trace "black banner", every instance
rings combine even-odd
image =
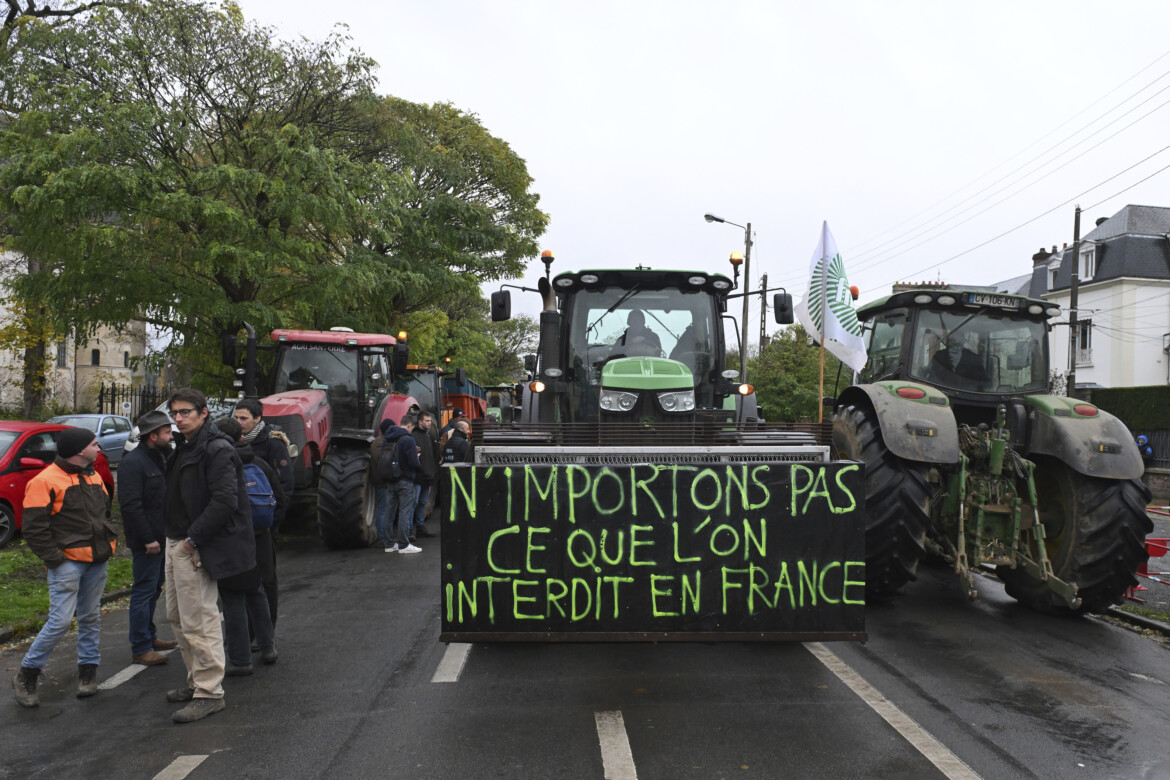
[[[442,542],[442,641],[802,640],[815,639],[864,639],[864,477],[861,463],[752,463],[704,467],[687,465],[482,467],[444,467]]]

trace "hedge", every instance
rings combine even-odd
[[[1100,408],[1116,416],[1132,431],[1170,430],[1170,386],[1152,386],[1117,388],[1094,388],[1091,395],[1091,402]]]

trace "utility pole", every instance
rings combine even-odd
[[[746,367],[748,347],[748,325],[750,290],[750,260],[752,243],[751,234],[751,223],[747,222],[745,230],[744,286],[743,293],[743,313],[741,330],[742,332],[740,382],[747,382]]]
[[[761,300],[761,312],[759,342],[761,353],[768,341],[766,331],[766,325],[767,303],[766,294],[768,287],[768,277],[766,273],[762,275],[760,292]]]
[[[1074,237],[1070,287],[1069,338],[1069,370],[1066,389],[1066,395],[1071,398],[1075,389],[1076,366],[1078,354],[1078,302],[1080,239],[1080,227],[1081,209],[1078,204],[1075,209],[1074,226]]]

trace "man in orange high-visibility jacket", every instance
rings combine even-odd
[[[108,496],[101,478],[93,469],[100,449],[93,432],[80,428],[66,428],[57,439],[57,458],[29,482],[25,492],[25,525],[22,532],[28,546],[49,568],[49,619],[34,640],[12,682],[21,706],[35,706],[41,702],[35,690],[41,670],[77,612],[77,699],[97,693],[97,665],[101,659],[101,619],[102,593],[105,586],[105,562],[109,560],[117,543],[117,535],[110,524]]]
[[[108,498],[103,479],[92,469],[100,451],[94,432],[70,427],[58,435],[56,460],[28,483],[23,504],[23,536],[28,546],[48,567],[50,610],[48,619],[29,649],[13,682],[17,700],[24,707],[35,707],[40,703],[36,689],[42,668],[60,639],[66,632],[76,611],[78,627],[78,698],[92,697],[97,691],[96,673],[100,659],[100,601],[106,579],[106,565],[116,547],[116,534],[109,521]]]

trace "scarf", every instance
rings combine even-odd
[[[241,440],[241,444],[250,445],[265,428],[266,424],[262,419],[252,430],[251,432],[242,436]]]

